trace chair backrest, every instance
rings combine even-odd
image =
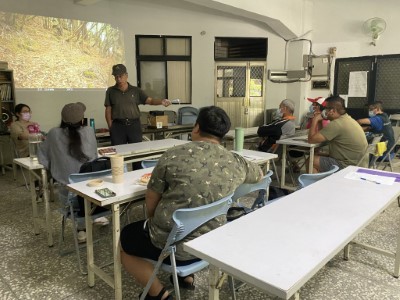
[[[235,191],[231,199],[235,202],[240,198],[252,192],[262,190],[267,190],[271,182],[271,177],[273,173],[270,169],[264,177],[263,177],[261,181],[252,184],[246,183],[241,184]]]
[[[195,124],[198,114],[198,109],[193,107],[187,106],[186,106],[178,109],[178,124],[180,125],[191,124]]]
[[[69,175],[69,181],[70,183],[74,183],[92,179],[94,179],[106,176],[111,175],[111,169],[106,169],[108,170],[104,170],[87,173],[74,173]]]
[[[174,212],[172,217],[175,224],[169,235],[167,243],[170,245],[177,242],[181,240],[198,228],[207,222],[219,216],[226,214],[232,202],[232,194],[231,194],[215,202],[198,207],[192,208],[185,208],[179,209]]]
[[[140,115],[140,119],[141,125],[148,125],[149,113],[147,112],[142,112],[141,110]]]
[[[378,135],[374,136],[370,144],[369,143],[363,155],[359,161],[358,160],[357,166],[359,166],[363,164],[364,160],[365,160],[370,157],[369,156],[370,154],[375,155],[377,147],[377,145],[381,140],[383,136],[384,135]]]
[[[168,118],[168,123],[171,124],[176,124],[177,122],[177,113],[175,111],[171,110],[164,110],[164,116],[165,114]]]
[[[400,114],[391,114],[389,117],[390,120],[395,122],[395,124],[393,124],[397,127],[400,126]]]
[[[154,167],[157,164],[158,160],[159,159],[147,159],[149,160],[144,160],[141,162],[141,166],[143,169],[146,168]]]
[[[300,188],[303,188],[320,180],[336,172],[340,168],[336,165],[333,165],[330,171],[320,173],[312,174],[301,174],[298,178],[298,180],[300,184]]]

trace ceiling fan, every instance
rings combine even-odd
[[[363,25],[363,32],[372,38],[371,45],[376,46],[376,43],[379,38],[380,35],[385,31],[386,27],[386,21],[383,19],[378,17],[374,17],[365,21]]]

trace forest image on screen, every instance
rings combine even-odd
[[[118,28],[114,28],[110,24],[58,18],[0,12],[0,61],[8,61],[8,68],[14,70],[15,87],[24,89],[51,90],[59,89],[68,90],[87,88],[101,89],[106,88],[113,82],[111,72],[112,65],[124,62],[125,58],[124,45],[122,32]]]

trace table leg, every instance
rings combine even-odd
[[[282,157],[281,161],[282,161],[281,178],[281,188],[285,188],[285,180],[286,162],[286,156],[287,146],[285,143],[283,146]]]
[[[42,180],[43,194],[45,206],[45,212],[46,226],[47,232],[48,246],[51,247],[53,246],[53,236],[52,232],[51,215],[50,203],[49,194],[49,187],[48,182],[47,173],[46,169],[42,168],[41,170]]]
[[[86,239],[87,253],[87,261],[88,283],[89,287],[93,287],[95,283],[94,270],[93,272],[94,262],[93,240],[93,229],[90,214],[91,210],[91,206],[90,201],[88,201],[85,197],[84,201],[85,213]]]
[[[314,149],[312,146],[310,149],[309,164],[309,172],[307,173],[311,174],[313,173],[313,169],[314,153]]]
[[[217,287],[219,280],[219,268],[212,265],[209,265],[209,300],[218,300],[219,298],[219,290]]]
[[[120,204],[112,204],[113,222],[113,248],[114,270],[114,286],[115,300],[122,300],[122,289],[121,262],[119,245],[120,233]]]
[[[30,173],[34,171],[30,171],[29,174],[30,188],[32,205],[33,213],[33,218],[34,232],[37,236],[39,233],[39,226],[38,222],[39,222],[38,212],[38,208],[36,198],[36,194],[34,182],[34,178],[32,173]]]
[[[400,231],[399,229],[397,240],[397,246],[395,256],[394,274],[394,277],[399,278],[400,272]]]

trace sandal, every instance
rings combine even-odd
[[[166,298],[162,299],[162,297],[167,290],[163,287],[159,294],[156,296],[150,296],[148,293],[145,297],[145,300],[172,300],[172,296],[170,295],[169,294]],[[139,295],[139,300],[142,294],[141,292]]]
[[[182,277],[178,276],[178,280],[179,286],[185,289],[190,290],[194,290],[195,288],[194,281],[194,274],[189,274],[188,276],[184,277]],[[174,276],[170,275],[170,281],[173,285],[173,277]],[[188,278],[189,278],[193,279],[192,282],[190,282],[184,281]]]

